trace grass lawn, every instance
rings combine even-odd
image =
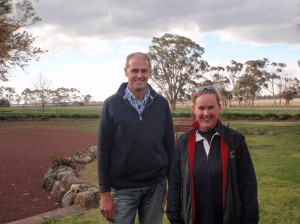
[[[265,224],[298,224],[300,219],[300,128],[300,122],[236,122],[230,121],[230,127],[237,129],[246,134],[246,138],[256,171],[258,183],[259,195],[260,223]],[[62,218],[58,220],[47,221],[42,224],[85,224],[106,223],[104,219],[100,216],[98,209],[91,209],[91,210],[69,217]],[[81,176],[92,183],[97,184],[96,162],[92,162],[82,171]],[[252,135],[259,130],[270,131],[274,135]],[[164,220],[164,224],[169,223],[165,215]]]

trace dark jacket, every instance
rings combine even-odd
[[[115,94],[105,100],[100,118],[98,142],[98,171],[100,192],[109,192],[111,188],[120,189],[147,186],[154,184],[166,179],[169,172],[175,142],[172,118],[168,102],[165,98],[155,92],[148,83],[150,90],[150,96],[144,109],[140,117],[138,112],[124,96],[127,83],[123,83]]]
[[[257,189],[257,185],[255,172],[249,152],[243,135],[219,123],[215,130],[220,136],[220,142],[222,158],[223,186],[222,185],[223,215],[223,224],[236,224],[240,223],[247,224],[254,224],[258,223],[259,217],[258,212]],[[194,192],[198,189],[194,189],[193,182],[193,175],[190,175],[193,161],[193,151],[195,147],[195,137],[198,127],[198,123],[194,122],[191,130],[181,136],[176,146],[173,159],[169,183],[167,210],[167,216],[172,224],[192,224],[195,217],[195,201]]]

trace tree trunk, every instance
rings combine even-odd
[[[171,110],[175,110],[176,108],[176,101],[172,101],[171,104]]]

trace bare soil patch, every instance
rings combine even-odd
[[[77,150],[89,148],[97,143],[97,133],[82,131],[78,131],[60,127],[54,128],[43,127],[35,125],[34,122],[0,122],[0,214],[0,224],[3,224],[49,211],[62,207],[50,194],[43,186],[43,177],[51,165],[50,157],[57,153],[67,156],[72,156]]]

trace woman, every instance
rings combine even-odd
[[[177,143],[172,164],[170,176],[168,193],[167,214],[168,218],[172,224],[178,223],[191,224],[233,224],[242,223],[247,224],[258,223],[259,216],[258,212],[257,185],[255,172],[245,139],[243,135],[223,125],[219,119],[221,108],[220,99],[216,87],[200,87],[197,91],[193,99],[192,113],[195,121],[192,125],[192,128],[180,137]]]

